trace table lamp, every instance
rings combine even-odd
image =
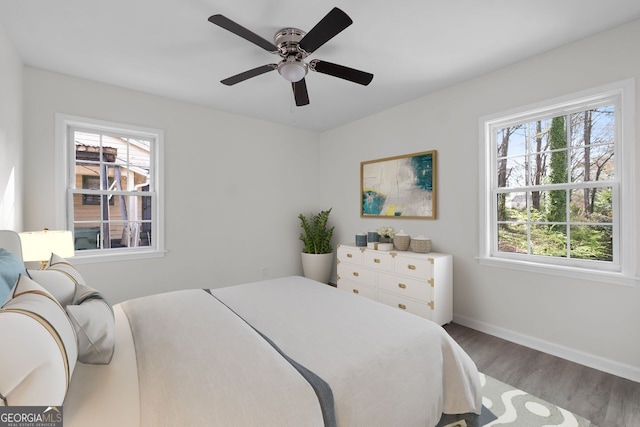
[[[72,257],[74,254],[74,245],[72,232],[67,230],[50,230],[46,229],[40,231],[19,233],[21,241],[23,262],[40,261],[41,265],[41,270],[45,268],[53,252],[63,258]]]

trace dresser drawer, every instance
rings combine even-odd
[[[378,289],[385,290],[400,296],[412,298],[427,302],[432,299],[432,288],[426,280],[420,280],[384,273],[379,273],[378,282]]]
[[[393,259],[389,253],[377,251],[365,251],[363,255],[363,264],[368,267],[374,268],[378,270],[392,272],[394,268]]]
[[[431,309],[427,302],[422,302],[406,298],[390,293],[383,291],[378,291],[378,301],[401,310],[427,319],[431,319]]]
[[[362,264],[363,251],[358,248],[343,246],[339,246],[337,249],[337,259],[339,263],[344,262],[358,264]]]
[[[343,279],[371,286],[376,288],[377,282],[376,278],[377,274],[376,272],[357,265],[342,262],[337,265],[337,274],[339,279]]]
[[[433,277],[433,262],[428,259],[424,259],[401,256],[396,256],[394,260],[395,267],[394,269],[395,273],[409,276],[425,280],[432,279]]]
[[[352,282],[347,280],[342,279],[337,282],[337,288],[357,295],[365,297],[370,299],[377,300],[377,290],[364,285]]]

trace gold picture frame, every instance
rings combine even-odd
[[[360,195],[361,199],[360,204],[361,217],[392,217],[400,219],[437,219],[437,154],[436,150],[415,153],[361,162],[360,167],[361,188]]]

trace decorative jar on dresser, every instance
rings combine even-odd
[[[382,251],[345,244],[339,244],[337,250],[337,288],[378,301],[405,311],[431,320],[441,325],[449,323],[453,320],[452,256],[448,254],[434,253],[416,253],[408,251]]]

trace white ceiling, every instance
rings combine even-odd
[[[584,37],[640,18],[640,0],[331,0],[300,1],[277,0],[1,0],[0,5],[0,25],[8,35],[26,65],[137,90],[299,128],[322,131],[336,127]],[[280,58],[206,21],[210,15],[220,13],[270,41],[277,30],[293,26],[308,32],[334,5],[346,12],[354,23],[311,55],[308,60],[316,58],[373,73],[375,77],[367,87],[311,71],[306,79],[311,105],[295,107],[290,86],[277,72],[267,73],[230,87],[221,84],[219,80],[258,66],[276,62]]]

